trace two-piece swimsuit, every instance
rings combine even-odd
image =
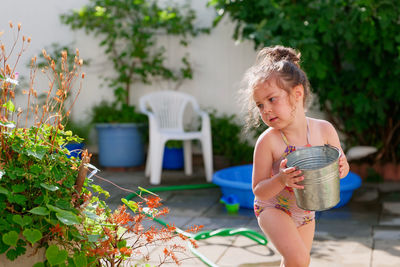
[[[307,211],[302,209],[297,206],[294,192],[292,187],[286,187],[275,196],[267,200],[261,200],[255,199],[254,204],[254,211],[257,218],[265,209],[273,208],[281,210],[290,216],[294,221],[297,227],[308,224],[314,220],[315,216],[315,211]],[[285,135],[281,131],[282,138],[286,145],[285,151],[281,158],[273,163],[273,168],[271,177],[279,172],[279,167],[281,160],[285,158],[288,154],[296,150],[296,146],[290,145]],[[311,146],[309,142],[309,136],[310,134],[307,126],[307,143],[306,147]]]

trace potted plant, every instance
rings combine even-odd
[[[99,154],[100,164],[104,166],[116,167],[116,164],[132,165],[134,163],[125,161],[136,156],[127,154],[140,152],[143,156],[139,156],[134,165],[139,165],[143,164],[144,152],[143,145],[140,141],[140,134],[125,125],[121,125],[116,123],[142,123],[145,117],[139,116],[131,102],[132,84],[138,82],[149,84],[156,78],[180,82],[185,79],[192,79],[192,71],[187,54],[181,58],[182,66],[178,70],[165,64],[165,48],[157,43],[157,36],[164,34],[182,37],[180,43],[185,46],[189,43],[187,37],[196,35],[199,31],[193,25],[196,13],[187,6],[178,6],[165,3],[159,5],[157,0],[149,1],[139,0],[135,1],[125,0],[112,1],[100,0],[91,0],[78,11],[72,11],[61,16],[62,22],[68,25],[73,29],[85,29],[87,33],[91,33],[101,38],[100,44],[112,62],[115,72],[115,76],[106,78],[114,92],[115,99],[111,102],[102,102],[93,108],[93,123],[113,123],[113,125],[99,124],[97,128],[99,139]],[[136,139],[137,146],[132,145],[126,145],[122,139],[129,141]],[[117,137],[108,133],[113,128],[117,128]],[[106,154],[110,155],[112,162],[105,161]],[[99,114],[107,113],[105,117]],[[131,133],[126,135],[125,130]],[[102,141],[103,137],[109,140]],[[111,148],[111,151],[104,148]]]
[[[183,142],[182,141],[174,140],[169,140],[165,145],[163,156],[163,161],[162,165],[163,169],[167,169],[172,170],[182,169],[184,166],[183,144]]]
[[[236,122],[236,115],[218,114],[215,110],[209,111],[210,117],[212,134],[212,139],[214,158],[214,165],[217,170],[234,165],[251,163],[252,159],[253,147],[248,140],[244,139],[241,135],[244,126]]]
[[[165,249],[161,264],[168,258],[176,259],[174,251],[183,249],[178,245],[165,243],[177,236],[188,238],[177,234],[174,227],[163,227],[159,229],[143,227],[142,223],[147,217],[144,212],[144,207],[148,207],[153,217],[168,213],[167,209],[161,209],[160,199],[157,195],[141,196],[141,202],[123,200],[124,205],[115,211],[110,210],[104,200],[108,193],[92,182],[91,175],[86,176],[88,169],[97,169],[89,164],[90,156],[85,150],[81,160],[74,157],[68,157],[64,145],[71,141],[80,141],[80,138],[64,128],[64,124],[70,112],[61,112],[68,94],[74,85],[74,81],[85,78],[80,71],[83,62],[76,55],[73,67],[67,68],[67,52],[62,52],[62,62],[66,64],[58,73],[54,61],[44,52],[50,63],[49,67],[44,70],[50,82],[45,103],[40,108],[36,105],[37,97],[34,80],[37,72],[35,58],[32,60],[29,90],[22,90],[28,99],[25,111],[15,107],[15,90],[18,85],[16,74],[17,64],[30,39],[23,36],[21,49],[17,54],[15,62],[10,63],[11,56],[0,39],[0,64],[5,67],[0,69],[0,144],[0,263],[9,266],[74,266],[78,267],[91,266],[119,266],[132,261],[136,263],[145,262],[148,255],[137,256],[143,246],[161,244]],[[21,39],[19,24],[15,42],[13,46]],[[57,79],[61,80],[61,87],[54,87]],[[128,214],[127,207],[133,212]],[[71,111],[71,105],[66,110]]]
[[[76,135],[82,139],[82,141],[78,142],[71,142],[65,145],[65,146],[69,151],[69,157],[77,157],[81,158],[81,155],[84,148],[88,145],[89,139],[89,134],[91,127],[90,123],[87,123],[83,121],[76,121],[72,119],[70,119],[65,125],[65,130],[73,132],[75,136]]]

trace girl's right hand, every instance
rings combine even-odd
[[[292,167],[288,168],[286,164],[287,164],[287,158],[286,158],[281,161],[280,165],[278,178],[283,185],[285,186],[294,188],[299,189],[304,189],[304,186],[296,184],[304,179],[305,178],[302,176],[302,172],[295,167]]]

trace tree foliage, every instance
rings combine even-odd
[[[218,13],[215,24],[227,13],[236,25],[233,37],[238,40],[248,39],[254,42],[255,48],[280,44],[293,47],[302,52],[302,65],[309,77],[313,90],[318,98],[320,107],[327,115],[336,128],[345,134],[348,147],[356,145],[376,146],[379,150],[375,160],[396,161],[400,155],[400,77],[400,7],[397,0],[380,1],[376,0],[355,0],[349,1],[327,0],[302,0],[298,1],[288,0],[250,0],[244,1],[222,0],[210,0],[209,4],[215,7]]]
[[[130,105],[131,85],[135,82],[151,83],[151,79],[155,77],[179,82],[183,79],[192,79],[192,70],[187,54],[181,58],[181,67],[168,67],[165,63],[165,57],[166,48],[157,42],[157,36],[164,35],[172,35],[180,38],[180,44],[186,46],[188,42],[188,37],[197,35],[201,30],[194,27],[195,12],[187,6],[179,6],[171,4],[162,5],[156,0],[147,1],[143,0],[91,0],[79,10],[74,10],[62,15],[60,20],[74,29],[81,29],[100,38],[100,46],[105,47],[105,52],[113,63],[113,67],[116,72],[116,77],[109,77],[110,87],[113,88],[117,103],[124,105]]]

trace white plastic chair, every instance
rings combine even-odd
[[[186,175],[191,175],[193,171],[192,168],[192,153],[191,140],[197,139],[201,142],[205,171],[206,180],[211,183],[213,171],[211,129],[209,115],[200,109],[196,99],[192,96],[181,92],[171,91],[159,91],[145,95],[140,98],[140,111],[148,116],[149,120],[149,133],[150,139],[146,165],[145,171],[145,175],[150,177],[150,183],[154,185],[160,184],[161,180],[162,162],[165,144],[169,140],[183,140],[184,158],[184,171]],[[184,111],[188,104],[192,105],[193,109],[201,118],[201,129],[198,131],[184,131]]]

